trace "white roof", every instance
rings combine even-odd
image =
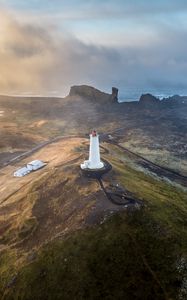
[[[18,169],[15,173],[14,171],[14,176],[23,176],[29,173],[30,173],[30,172],[27,167],[25,167]]]
[[[14,176],[16,177],[20,177],[24,176],[33,171],[35,171],[41,168],[47,164],[39,160],[35,160],[30,162],[25,167],[21,168],[14,172]]]
[[[28,171],[28,168],[26,167],[24,167],[19,169],[15,172],[21,172],[19,173],[26,172]]]
[[[39,160],[34,160],[30,162],[27,164],[32,165],[42,165],[45,163]]]

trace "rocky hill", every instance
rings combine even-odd
[[[93,87],[85,85],[80,85],[82,86],[72,86],[70,90],[69,96],[71,97],[76,96],[76,97],[79,96],[86,99],[87,100],[89,100],[93,102],[98,102],[101,104],[107,104],[118,101],[118,89],[114,87],[112,89],[112,93],[111,95],[103,92]]]
[[[160,105],[160,100],[156,97],[150,94],[145,94],[141,95],[141,96],[139,100],[139,104],[145,107],[158,107],[159,103]]]

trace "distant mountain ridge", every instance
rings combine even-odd
[[[0,164],[3,164],[9,157],[18,152],[24,152],[44,141],[62,135],[68,135],[77,133],[84,134],[95,128],[100,132],[111,132],[117,128],[122,128],[125,130],[120,134],[130,143],[139,147],[153,147],[152,144],[162,148],[177,155],[187,156],[186,148],[187,140],[187,97],[175,95],[161,100],[151,94],[142,94],[139,101],[125,102],[118,102],[118,89],[113,87],[111,93],[105,93],[93,87],[85,85],[71,86],[70,93],[65,98],[43,97],[14,97],[0,96],[1,125],[0,138]],[[144,144],[139,136],[144,136]],[[164,136],[163,140],[159,136]]]
[[[72,97],[77,96],[84,98],[93,102],[102,103],[118,103],[118,89],[114,87],[112,87],[112,92],[111,94],[104,92],[101,91],[91,86],[85,85],[77,85],[71,87],[70,92],[68,96]],[[150,93],[145,93],[147,94],[142,94],[139,99],[139,101],[132,101],[135,103],[139,102],[138,103],[142,106],[147,107],[157,107],[161,104],[184,104],[187,100],[187,96],[184,96],[174,95],[166,98],[160,99],[152,94]],[[128,103],[124,101],[124,102],[119,103],[121,104]]]
[[[182,107],[186,107],[187,105],[187,96],[184,96],[174,95],[170,97],[161,99],[161,100],[151,94],[142,94],[138,103],[142,106],[144,107],[155,108],[168,108]]]

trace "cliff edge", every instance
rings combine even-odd
[[[85,85],[81,85],[77,86],[72,86],[70,90],[69,96],[81,96],[79,97],[85,98],[91,101],[96,102],[102,103],[117,102],[118,100],[118,89],[114,87],[112,87],[112,93],[110,94],[103,92],[93,87]]]

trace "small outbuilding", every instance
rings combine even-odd
[[[21,168],[14,172],[14,177],[22,177],[30,173],[30,170],[26,167],[22,167],[24,168]]]
[[[36,160],[29,162],[26,167],[21,168],[14,172],[14,177],[22,177],[30,173],[39,169],[40,169],[46,165],[47,164],[42,161],[38,160]]]
[[[39,160],[35,160],[30,162],[27,164],[27,168],[31,171],[34,171],[39,169],[45,166],[47,164],[42,161]]]

